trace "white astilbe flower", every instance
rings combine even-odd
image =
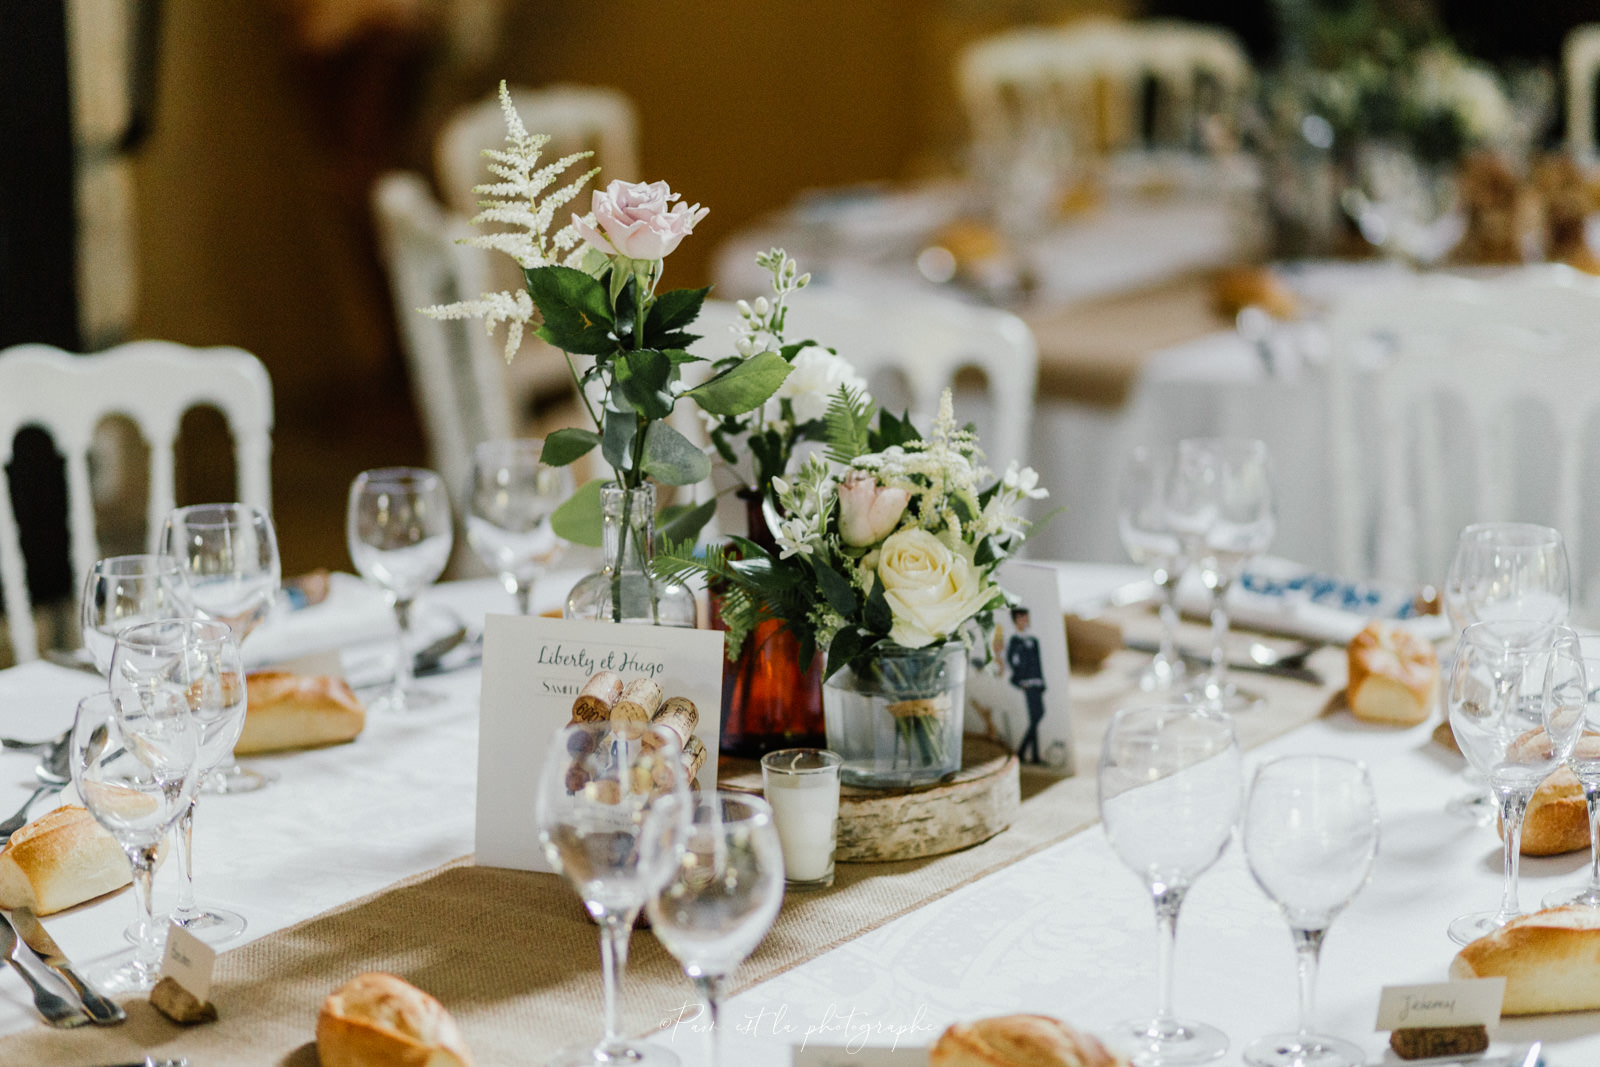
[[[857,457],[851,464],[854,468],[872,472],[880,485],[905,489],[918,502],[913,510],[921,527],[936,534],[949,529],[958,539],[963,539],[962,511],[971,516],[979,516],[978,484],[991,476],[979,461],[981,455],[972,432],[959,427],[955,420],[951,392],[945,389],[931,434],[925,439]]]
[[[556,212],[572,201],[600,168],[594,168],[557,190],[546,192],[575,162],[592,156],[591,152],[574,153],[540,168],[538,158],[550,138],[542,134],[529,134],[514,107],[505,81],[500,82],[500,100],[508,130],[505,149],[486,149],[487,168],[499,181],[474,187],[485,199],[480,202],[484,209],[470,221],[476,225],[495,222],[511,229],[469,237],[462,243],[510,255],[524,270],[554,264],[580,267],[587,249],[571,224],[549,233]],[[509,325],[505,357],[510,360],[520,345],[523,331],[532,319],[534,308],[528,293],[485,293],[478,299],[419,309],[435,319],[483,318],[490,335],[501,321]]]

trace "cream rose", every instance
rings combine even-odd
[[[903,647],[918,648],[950,636],[981,609],[993,594],[968,555],[952,550],[927,530],[917,528],[893,534],[883,544],[877,568],[893,618],[890,638]]]
[[[910,500],[909,492],[901,488],[880,486],[871,474],[863,471],[851,471],[839,485],[837,491],[840,509],[839,534],[846,545],[864,548],[886,537],[899,522]]]

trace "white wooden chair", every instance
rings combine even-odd
[[[1563,268],[1540,267],[1483,282],[1442,277],[1417,286],[1358,294],[1341,303],[1331,315],[1330,416],[1336,485],[1333,504],[1340,566],[1346,573],[1409,580],[1442,580],[1459,528],[1467,522],[1516,519],[1546,523],[1562,530],[1568,541],[1575,587],[1586,601],[1584,580],[1600,559],[1592,528],[1600,532],[1582,491],[1592,454],[1593,418],[1600,405],[1600,281]],[[1372,357],[1374,337],[1390,348],[1387,356]]]
[[[625,94],[611,88],[558,84],[537,89],[511,87],[512,100],[528,132],[551,136],[541,161],[548,162],[577,151],[594,150],[593,164],[603,168],[598,178],[601,185],[615,179],[639,181],[638,123],[634,106]],[[435,143],[435,175],[445,202],[457,213],[468,219],[478,214],[479,197],[472,188],[493,180],[486,169],[483,150],[502,146],[507,132],[497,92],[459,111],[445,124]],[[586,208],[583,197],[573,205],[581,214]]]
[[[151,451],[146,537],[149,550],[155,550],[165,517],[174,505],[174,445],[183,415],[194,406],[215,406],[225,417],[233,434],[239,500],[271,510],[270,459],[273,418],[271,381],[258,359],[237,347],[193,348],[169,342],[137,340],[97,354],[77,356],[47,345],[25,344],[0,351],[0,573],[12,646],[18,663],[36,659],[39,651],[6,466],[11,462],[14,440],[20,429],[33,424],[47,431],[65,460],[72,574],[75,588],[100,556],[90,482],[90,451],[97,425],[108,415],[125,415],[135,422]]]
[[[1594,98],[1597,77],[1600,73],[1600,22],[1577,26],[1568,33],[1563,45],[1563,71],[1566,108],[1566,137],[1569,154],[1581,166],[1592,166],[1597,162]]]

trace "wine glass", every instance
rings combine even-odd
[[[352,482],[347,514],[347,541],[353,562],[360,575],[385,589],[394,607],[398,630],[395,675],[386,704],[391,710],[400,711],[435,705],[443,699],[440,694],[414,687],[410,646],[413,601],[422,588],[438,579],[448,562],[453,544],[450,504],[441,476],[430,470],[402,467],[364,471]]]
[[[1299,1026],[1295,1033],[1267,1035],[1249,1043],[1241,1053],[1245,1062],[1261,1067],[1359,1067],[1367,1061],[1359,1045],[1314,1031],[1314,995],[1321,945],[1332,920],[1368,881],[1378,849],[1379,817],[1370,777],[1363,765],[1334,756],[1283,756],[1261,765],[1256,771],[1244,815],[1242,837],[1248,865],[1257,884],[1278,907],[1289,924],[1297,956],[1299,987]]]
[[[183,696],[168,688],[137,692],[99,692],[83,699],[78,706],[71,735],[70,766],[74,787],[93,818],[115,838],[130,860],[140,923],[153,929],[151,888],[159,842],[190,804],[196,782],[197,732]],[[133,958],[119,965],[110,964],[93,973],[92,982],[109,995],[149,991],[159,978],[161,957],[159,941],[136,941]]]
[[[238,645],[226,623],[200,619],[174,619],[143,623],[124,629],[116,639],[110,672],[110,689],[116,693],[149,694],[172,691],[184,699],[197,731],[197,774],[201,780],[228,761],[244,726],[248,694]],[[246,919],[237,913],[217,908],[201,908],[195,901],[193,869],[193,822],[199,798],[195,796],[180,814],[175,839],[184,876],[173,919],[203,940],[216,945],[238,936],[246,927]],[[161,930],[129,930],[133,940],[161,938]]]
[[[540,840],[549,862],[567,878],[600,928],[604,1004],[602,1037],[597,1046],[566,1049],[550,1062],[552,1067],[626,1063],[647,1067],[669,1067],[679,1062],[675,1054],[652,1044],[625,1041],[619,1033],[617,1004],[632,926],[647,900],[673,877],[678,858],[669,850],[644,848],[644,824],[654,799],[674,797],[674,810],[683,825],[676,828],[680,841],[687,833],[690,809],[684,770],[678,751],[661,727],[651,727],[654,738],[627,739],[611,731],[605,722],[568,725],[553,738],[541,775],[535,812]]]
[[[1261,699],[1237,689],[1227,678],[1226,644],[1229,628],[1226,595],[1250,558],[1268,547],[1276,531],[1266,445],[1259,440],[1209,438],[1182,440],[1178,446],[1173,484],[1169,494],[1169,521],[1178,530],[1185,552],[1211,595],[1212,644],[1209,669],[1189,697],[1228,712],[1244,710]]]
[[[1133,562],[1147,568],[1162,595],[1160,614],[1162,626],[1159,651],[1137,680],[1140,688],[1146,691],[1171,689],[1186,673],[1175,642],[1178,623],[1177,595],[1180,580],[1187,565],[1182,545],[1167,507],[1167,491],[1172,472],[1174,457],[1170,450],[1155,450],[1141,445],[1132,450],[1124,466],[1120,483],[1118,525],[1121,542]]]
[[[1591,864],[1588,884],[1579,890],[1559,889],[1548,894],[1540,901],[1546,908],[1577,904],[1600,909],[1600,650],[1592,637],[1586,642],[1580,637],[1583,654],[1584,677],[1589,688],[1584,697],[1583,721],[1566,762],[1583,789],[1587,808],[1590,836]]]
[[[1119,709],[1105,735],[1098,770],[1099,809],[1108,840],[1120,859],[1143,879],[1153,898],[1160,938],[1158,1011],[1154,1018],[1119,1025],[1123,1042],[1132,1046],[1132,1061],[1142,1067],[1204,1062],[1221,1056],[1229,1046],[1226,1035],[1211,1025],[1177,1019],[1172,1012],[1172,963],[1179,909],[1194,880],[1216,862],[1228,844],[1240,809],[1241,759],[1232,719],[1207,705],[1183,704]]]
[[[652,861],[672,871],[671,879],[653,893],[646,905],[653,933],[682,966],[706,1005],[711,1067],[718,1063],[719,1010],[726,980],[763,939],[778,913],[784,893],[785,871],[781,845],[770,806],[762,798],[720,791],[711,797],[688,801],[693,810],[688,822],[681,817],[676,798],[663,798],[646,819],[644,846]]]
[[[1582,724],[1587,693],[1582,655],[1577,635],[1569,628],[1540,621],[1481,621],[1466,627],[1458,641],[1448,689],[1449,719],[1456,741],[1469,763],[1487,778],[1499,801],[1503,843],[1503,893],[1499,910],[1461,915],[1449,925],[1449,937],[1461,945],[1493,932],[1519,914],[1517,888],[1523,817],[1535,788],[1567,758]]]
[[[85,648],[99,673],[105,675],[109,671],[116,634],[127,626],[156,619],[184,617],[192,613],[186,578],[179,561],[167,555],[136,554],[103,558],[95,562],[86,578],[80,601],[80,631]]]
[[[473,454],[468,514],[465,522],[468,541],[488,568],[494,570],[515,600],[519,614],[530,614],[533,584],[565,549],[565,542],[553,532],[549,516],[574,490],[570,469],[546,466],[541,462],[542,440],[489,440],[476,446]]]
[[[179,560],[186,574],[195,615],[220,622],[231,627],[235,640],[242,644],[270,610],[281,584],[281,564],[273,520],[263,508],[243,503],[214,503],[177,508],[168,515],[163,532],[163,552]],[[277,777],[271,773],[242,767],[230,755],[201,782],[201,791],[208,793],[243,793],[261,789]]]

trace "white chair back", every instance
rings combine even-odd
[[[1596,162],[1595,97],[1596,79],[1600,72],[1600,23],[1577,26],[1568,33],[1563,46],[1563,70],[1566,107],[1566,136],[1569,153],[1580,166],[1590,166]]]
[[[529,133],[550,135],[551,140],[540,161],[549,163],[571,153],[588,150],[596,152],[591,164],[603,167],[597,180],[602,184],[615,179],[639,181],[638,120],[629,97],[614,88],[559,84],[537,89],[515,87],[510,90],[514,105]],[[481,208],[474,187],[495,180],[487,171],[483,150],[503,146],[507,131],[497,92],[457,112],[442,129],[435,144],[435,172],[443,198],[450,208],[465,218],[474,217]],[[580,214],[587,210],[585,197],[572,204]],[[574,168],[575,174],[591,168]]]
[[[263,365],[250,353],[231,347],[196,349],[170,342],[138,340],[97,354],[76,356],[50,346],[27,343],[0,351],[0,577],[13,650],[19,663],[36,659],[39,651],[6,467],[11,462],[15,436],[25,426],[36,425],[48,432],[65,461],[72,575],[75,589],[101,555],[90,485],[89,456],[97,425],[108,415],[127,415],[139,429],[151,452],[146,538],[148,549],[155,550],[165,517],[174,505],[174,446],[184,413],[196,406],[215,406],[229,423],[234,443],[238,499],[270,510],[270,458],[273,421],[271,381]]]
[[[431,465],[441,473],[457,506],[463,504],[473,448],[482,441],[513,436],[513,396],[501,345],[477,320],[436,320],[420,313],[419,308],[476,298],[490,287],[487,251],[457,242],[472,235],[471,226],[439,207],[421,176],[406,171],[383,174],[373,189],[373,206],[415,403],[422,417]]]
[[[1331,316],[1330,415],[1337,483],[1334,503],[1342,570],[1413,582],[1443,580],[1461,526],[1473,521],[1526,519],[1556,526],[1568,540],[1575,594],[1588,601],[1583,583],[1599,558],[1582,492],[1592,417],[1600,406],[1600,280],[1563,268],[1540,267],[1489,281],[1434,279],[1420,286],[1359,294],[1342,303]],[[1374,337],[1389,347],[1387,356],[1372,356]]]

